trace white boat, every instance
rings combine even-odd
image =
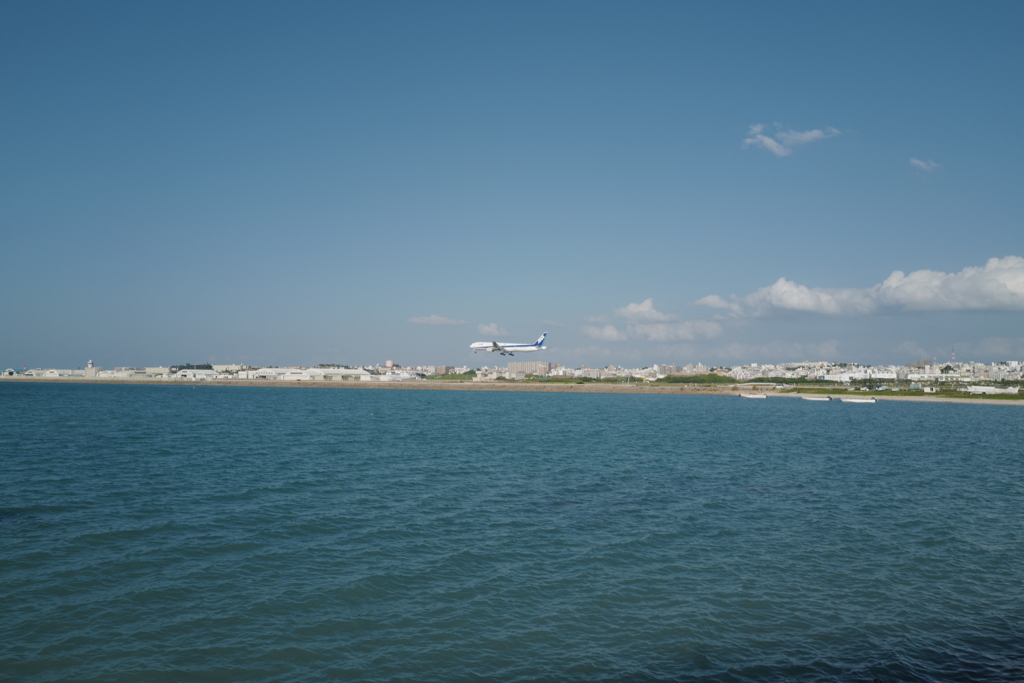
[[[740,393],[740,398],[759,399],[767,399],[767,394],[746,394]]]
[[[834,399],[830,396],[826,397],[816,396],[810,396],[802,395],[801,398],[807,401],[831,401]]]
[[[841,398],[841,401],[848,403],[876,403],[877,399],[873,397],[861,398],[853,397],[848,398]]]

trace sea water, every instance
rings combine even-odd
[[[16,681],[871,681],[1007,681],[1024,679],[1024,407],[887,402],[870,405],[718,397],[298,388],[13,384],[0,384],[0,679]]]

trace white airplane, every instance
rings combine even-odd
[[[481,342],[472,343],[470,348],[476,351],[500,352],[503,355],[513,356],[517,352],[531,352],[546,349],[543,344],[548,333],[544,332],[533,344],[517,343]]]

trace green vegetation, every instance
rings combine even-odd
[[[585,377],[557,377],[553,378],[546,378],[537,380],[549,383],[566,383],[571,384],[594,383],[619,383],[622,378],[608,378],[600,379]]]
[[[705,374],[703,375],[673,375],[665,377],[656,381],[656,384],[703,384],[726,385],[739,383],[739,381],[731,377],[715,374]],[[772,380],[763,380],[767,383]]]
[[[475,371],[472,370],[463,374],[430,375],[426,375],[424,379],[433,380],[445,380],[449,381],[456,380],[472,380],[476,375]]]
[[[807,384],[822,384],[822,380],[811,380],[804,378],[763,377],[749,380],[743,380],[742,383],[747,383],[751,382],[758,383],[769,383],[793,385],[794,384],[802,385]]]

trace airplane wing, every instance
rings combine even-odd
[[[496,342],[492,341],[492,350],[502,350],[502,347]]]

